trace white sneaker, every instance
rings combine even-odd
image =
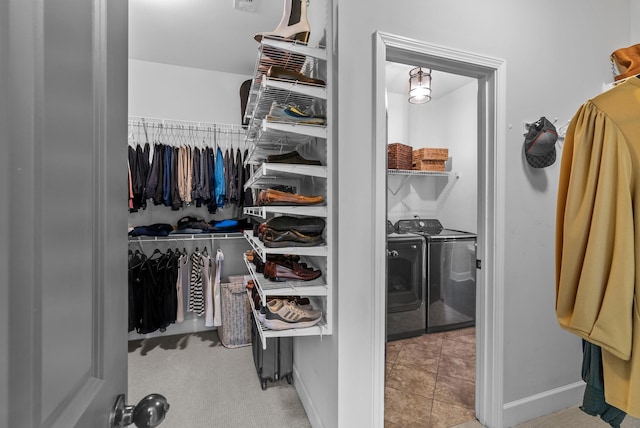
[[[322,311],[302,307],[293,302],[282,299],[272,299],[267,304],[265,308],[266,312],[263,324],[268,328],[272,330],[282,330],[296,328],[304,328],[313,326],[321,320],[322,316]]]

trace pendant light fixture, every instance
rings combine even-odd
[[[420,104],[425,103],[431,100],[431,69],[424,69],[421,67],[416,67],[409,72],[410,76],[409,83],[409,97],[408,101],[413,104]]]

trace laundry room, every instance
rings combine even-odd
[[[386,85],[388,149],[387,160],[387,244],[386,389],[385,410],[390,420],[401,420],[407,416],[395,413],[402,403],[411,402],[413,394],[433,394],[435,399],[449,403],[448,411],[453,419],[463,421],[473,419],[475,378],[476,253],[478,176],[478,84],[476,79],[459,74],[408,64],[386,61]],[[409,388],[418,378],[424,381]]]

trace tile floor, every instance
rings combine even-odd
[[[386,348],[385,401],[385,428],[447,428],[475,420],[475,327],[429,334],[412,338],[388,342]]]

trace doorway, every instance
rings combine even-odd
[[[403,169],[409,163],[397,164],[390,151],[387,176],[387,223],[391,228],[387,243],[387,337],[385,367],[385,427],[406,426],[428,422],[430,426],[450,426],[475,420],[475,316],[476,266],[475,236],[477,228],[477,115],[478,81],[474,78],[432,69],[423,69],[431,78],[431,100],[426,103],[415,104],[408,102],[409,77],[414,65],[386,62],[387,132],[389,144],[403,143],[405,152],[413,149],[418,156],[422,153],[441,159],[424,163],[416,157],[409,170]],[[416,295],[419,307],[406,305],[406,285],[421,288]],[[414,253],[397,241],[422,243],[417,249],[418,257],[407,258]],[[413,328],[412,318],[419,318],[421,328]],[[421,272],[414,278],[407,276],[408,272]],[[404,307],[397,304],[400,299]]]
[[[435,69],[476,79],[478,83],[477,112],[478,169],[477,178],[477,229],[478,241],[477,254],[476,349],[475,415],[483,425],[501,426],[502,412],[502,306],[503,291],[502,274],[504,264],[503,247],[504,221],[503,197],[504,141],[503,129],[505,118],[504,106],[505,70],[504,61],[441,47],[377,31],[374,38],[374,167],[375,198],[374,205],[374,238],[380,258],[384,256],[386,246],[387,186],[386,162],[387,156],[386,65],[387,61]],[[376,377],[378,408],[383,409],[384,397],[386,286],[386,263],[379,263],[374,272],[375,277],[376,349]],[[384,420],[383,410],[379,410],[378,421]]]

